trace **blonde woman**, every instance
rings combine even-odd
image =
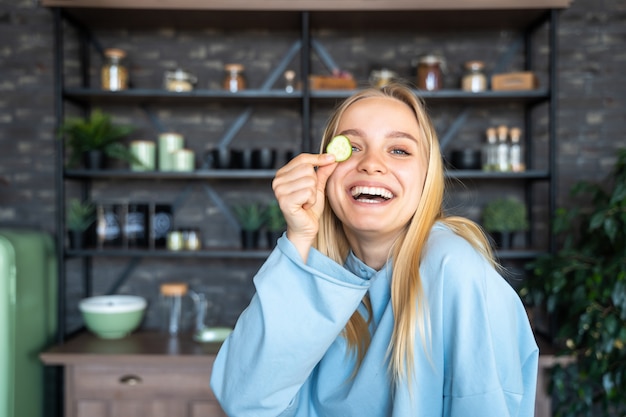
[[[228,416],[377,417],[390,416],[533,417],[538,350],[523,307],[516,293],[498,273],[487,241],[479,227],[465,218],[446,216],[442,210],[444,175],[437,136],[420,100],[406,86],[395,84],[378,89],[366,89],[347,99],[335,112],[324,133],[322,148],[338,133],[350,138],[353,156],[341,163],[328,153],[299,155],[277,172],[272,186],[287,222],[287,231],[255,277],[256,294],[221,349],[214,364],[211,387]]]

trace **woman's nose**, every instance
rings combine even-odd
[[[378,173],[382,173],[386,172],[386,166],[383,159],[381,155],[375,153],[370,151],[363,151],[357,167],[358,170],[370,174]]]

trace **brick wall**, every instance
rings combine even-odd
[[[55,233],[55,116],[53,86],[53,37],[52,14],[32,1],[0,0],[0,224],[31,227]],[[619,1],[575,0],[571,8],[560,14],[559,44],[558,187],[558,204],[569,203],[568,190],[578,180],[602,181],[613,165],[617,148],[626,146],[624,110],[626,91],[623,75],[626,71],[626,53],[622,50],[626,37],[626,11]],[[181,61],[188,62],[189,55],[201,58],[202,65],[185,68],[205,76],[203,87],[217,88],[222,66],[238,48],[251,51],[236,57],[247,63],[249,82],[258,84],[264,72],[275,64],[290,45],[289,34],[282,38],[264,33],[216,35],[212,32],[193,35],[163,31],[156,34],[134,33],[119,46],[131,51],[136,86],[160,85],[162,71]],[[121,290],[145,294],[153,301],[157,301],[156,283],[185,275],[192,284],[206,292],[218,295],[223,300],[222,321],[231,324],[252,292],[250,277],[258,266],[258,261],[247,261],[236,271],[226,262],[213,262],[207,269],[188,260],[165,263],[142,262]],[[336,38],[333,33],[326,33],[320,38],[336,59],[361,79],[367,78],[371,63],[408,62],[420,49],[430,46],[429,39],[416,40],[406,36],[386,38],[379,42],[366,34],[356,34],[348,39]],[[167,128],[182,131],[200,155],[214,143],[237,112],[222,112],[211,105],[170,110],[155,108],[159,119]],[[274,144],[272,137],[300,137],[297,110],[266,108],[259,110],[234,142],[235,146]],[[95,292],[106,291],[126,265],[126,261],[104,258],[93,261],[97,272],[94,282]],[[68,269],[69,328],[79,323],[75,302],[82,294],[80,270],[71,262]],[[137,137],[155,138],[156,129],[144,112],[137,109],[125,114],[115,109],[110,109],[120,121],[138,125]],[[449,38],[442,48],[459,62],[480,55],[480,44]],[[186,202],[186,215],[214,225],[220,222],[201,194]],[[115,191],[103,184],[94,190],[99,198],[150,198],[150,190],[138,190],[131,186]],[[485,120],[479,123],[471,122],[460,132],[459,143],[472,144],[481,135]],[[234,202],[249,194],[243,186],[229,183],[220,185],[227,201]],[[506,109],[487,109],[485,114],[493,124],[510,118]],[[445,127],[454,116],[433,106],[433,114],[438,127]],[[121,33],[103,31],[98,37],[104,46],[113,46]],[[269,183],[260,181],[254,192],[260,199],[269,197]],[[67,69],[69,83],[77,83],[75,62],[70,58]],[[317,136],[327,114],[320,110],[314,119]],[[287,141],[276,145],[283,151],[295,145]],[[156,310],[150,309],[149,323],[157,323]],[[453,82],[460,68],[454,67],[447,82]],[[504,33],[499,41],[504,49],[510,40]],[[67,49],[70,57],[77,47],[68,40]],[[253,50],[245,48],[251,41],[262,46]],[[207,240],[214,229],[209,228],[203,231]],[[339,58],[347,54],[354,58],[343,62]],[[478,211],[470,208],[467,215],[476,216]],[[399,68],[408,75],[410,67]],[[474,194],[461,199],[477,199]],[[94,71],[93,82],[97,84],[97,75]],[[314,69],[322,65],[314,60]],[[545,196],[545,188],[537,191]]]

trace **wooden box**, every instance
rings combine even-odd
[[[356,81],[352,78],[344,78],[340,77],[328,76],[311,75],[309,78],[310,82],[310,88],[313,90],[349,90],[357,88]]]
[[[525,72],[521,72],[497,74],[493,75],[491,79],[491,89],[495,91],[529,90],[536,89],[538,86],[538,82],[534,73],[529,71]]]

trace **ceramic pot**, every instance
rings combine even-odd
[[[276,152],[274,149],[266,148],[262,148],[260,149],[256,149],[252,151],[252,167],[256,169],[273,169],[275,164],[276,156]]]
[[[491,234],[493,238],[495,243],[496,249],[505,250],[511,249],[513,240],[514,232],[503,231],[499,232],[492,232]]]
[[[83,152],[83,163],[86,169],[91,170],[99,170],[104,169],[105,165],[105,160],[106,154],[101,150],[94,150],[90,151]]]
[[[242,149],[240,150],[232,150],[232,166],[236,169],[253,169],[253,151],[250,149]]]
[[[77,230],[68,230],[69,248],[73,250],[79,250],[85,248],[85,233],[81,231]]]
[[[259,239],[260,235],[258,230],[241,230],[241,245],[244,250],[255,249],[259,248]]]

